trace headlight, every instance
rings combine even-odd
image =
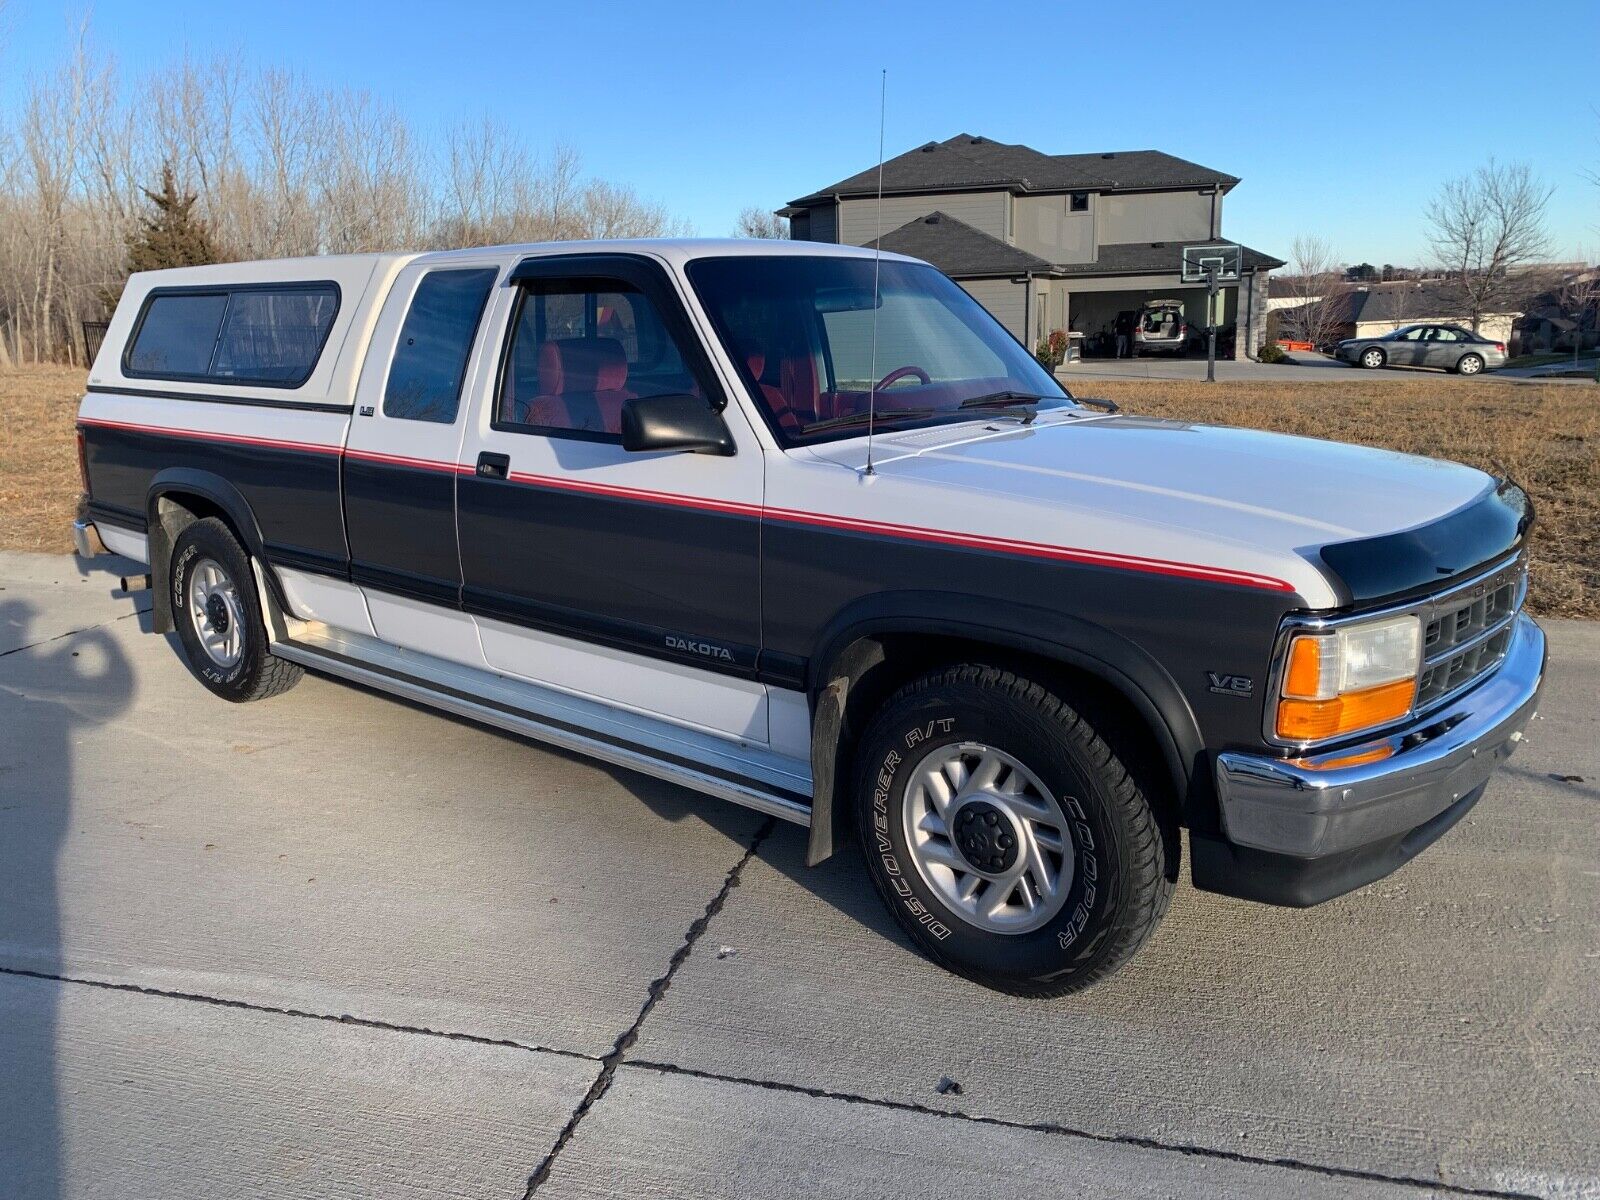
[[[1275,723],[1277,736],[1288,741],[1305,742],[1322,740],[1386,724],[1409,713],[1415,702],[1421,650],[1421,624],[1414,614],[1343,626],[1333,630],[1295,634],[1289,641]]]

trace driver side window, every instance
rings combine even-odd
[[[620,442],[622,407],[629,399],[666,394],[705,394],[650,298],[626,281],[593,279],[543,279],[525,282],[503,370],[494,426],[597,441]]]

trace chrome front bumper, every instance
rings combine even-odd
[[[1546,639],[1536,623],[1520,614],[1505,659],[1489,679],[1414,725],[1361,745],[1291,760],[1228,752],[1217,756],[1216,780],[1225,834],[1234,845],[1299,858],[1319,858],[1367,846],[1419,828],[1483,786],[1501,759],[1508,757],[1535,713],[1543,680]],[[1364,755],[1385,755],[1372,761],[1338,765]]]

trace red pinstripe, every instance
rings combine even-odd
[[[804,525],[1090,565],[1275,591],[1293,592],[1293,585],[1274,577],[1199,564],[857,518],[526,473],[512,472],[507,480],[526,485]],[[357,460],[456,474],[475,475],[472,465],[352,449],[324,443],[308,443],[138,424],[81,417],[79,424],[188,438],[345,456]]]

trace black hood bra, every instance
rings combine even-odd
[[[1318,552],[1336,584],[1342,586],[1352,604],[1360,605],[1379,600],[1398,600],[1435,590],[1450,580],[1508,555],[1523,544],[1534,519],[1534,507],[1526,491],[1509,479],[1500,479],[1494,489],[1444,517],[1409,530],[1325,545]]]

